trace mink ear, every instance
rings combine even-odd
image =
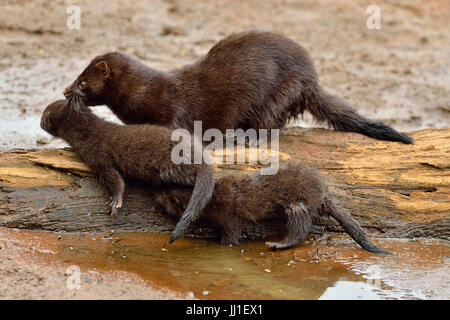
[[[105,78],[108,78],[110,74],[110,69],[106,62],[107,61],[100,61],[94,66],[101,71]]]

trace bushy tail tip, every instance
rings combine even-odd
[[[169,244],[171,244],[180,237],[183,233],[179,233],[175,234],[173,232],[169,240]]]
[[[373,244],[367,237],[366,233],[362,229],[358,223],[345,209],[341,207],[337,207],[329,197],[324,202],[323,208],[327,214],[328,214],[338,221],[338,222],[348,235],[354,240],[365,250],[369,252],[380,254],[393,254],[386,250],[380,248]]]
[[[175,228],[170,239],[169,243],[173,243],[177,239],[186,232],[191,223],[199,217],[201,212],[209,202],[213,194],[214,188],[213,168],[205,165],[199,170],[191,197],[185,211],[182,215]]]
[[[182,236],[187,230],[189,226],[192,219],[193,218],[189,216],[185,216],[180,219],[172,233],[171,238],[170,236],[169,244],[173,243],[176,240]]]
[[[388,126],[380,122],[376,122],[366,119],[362,120],[356,120],[354,123],[354,128],[356,132],[361,133],[373,138],[380,140],[392,141],[397,142],[401,142],[405,144],[413,144],[413,139],[409,136],[407,134],[401,133]]]
[[[308,102],[305,107],[314,117],[318,121],[327,123],[336,130],[359,133],[376,139],[381,140],[400,142],[407,144],[413,144],[413,139],[407,135],[399,132],[384,123],[373,121],[362,116],[344,99],[338,96],[331,94],[319,87],[309,91],[319,94],[309,94]]]
[[[369,252],[379,254],[384,254],[388,255],[393,254],[393,253],[378,247],[375,245],[369,242],[364,244],[359,243],[363,249],[364,249]]]

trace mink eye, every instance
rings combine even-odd
[[[87,83],[84,81],[82,81],[79,85],[79,86],[81,89],[85,89],[87,87]]]

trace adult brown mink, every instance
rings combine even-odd
[[[356,112],[344,99],[326,92],[319,83],[313,63],[307,51],[294,41],[273,32],[252,30],[230,35],[213,46],[207,54],[192,64],[167,72],[155,70],[126,55],[115,52],[97,56],[64,92],[67,99],[76,96],[82,99],[72,99],[74,109],[79,111],[83,106],[107,105],[125,124],[140,124],[145,123],[161,125],[173,128],[184,128],[192,131],[195,119],[202,121],[202,130],[215,128],[225,133],[225,129],[282,129],[290,118],[299,118],[305,110],[310,112],[318,122],[325,122],[336,130],[356,132],[381,140],[398,141],[409,144],[413,142],[409,136],[398,132],[385,124],[367,119]]]
[[[364,249],[370,252],[384,254],[390,254],[390,252],[379,248],[369,241],[366,234],[348,212],[333,201],[322,176],[313,169],[291,164],[288,168],[282,169],[275,175],[266,175],[254,174],[246,178],[226,177],[216,181],[214,194],[211,200],[202,212],[201,216],[213,223],[218,231],[222,244],[238,245],[243,230],[247,224],[278,216],[287,219],[287,235],[280,242],[265,242],[271,249],[285,249],[296,245],[301,241],[305,239],[312,229],[314,220],[318,217],[329,215],[336,219],[344,230],[348,234]],[[167,188],[157,192],[156,202],[171,216],[179,217],[188,203],[190,192],[189,188]]]
[[[82,113],[71,112],[71,108],[66,100],[59,100],[49,105],[44,112],[41,121],[41,128],[54,136],[62,138],[71,146],[73,150],[87,165],[97,173],[99,179],[105,186],[112,197],[111,205],[111,214],[115,216],[122,205],[125,184],[122,177],[136,179],[158,185],[176,184],[194,186],[186,205],[185,209],[172,235],[171,242],[175,240],[183,234],[193,220],[195,220],[211,198],[214,188],[213,170],[212,166],[205,164],[187,164],[183,163],[176,165],[171,159],[172,148],[177,143],[171,140],[171,132],[168,128],[154,125],[135,125],[125,126],[116,124],[100,119],[89,110]],[[186,139],[179,143],[187,143]]]

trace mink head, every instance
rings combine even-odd
[[[104,55],[98,56],[91,61],[90,63],[75,80],[72,84],[65,88],[63,93],[70,103],[71,107],[74,111],[79,112],[87,109],[88,106],[93,106],[105,104],[104,92],[107,81],[112,77],[111,66],[111,61],[118,54],[114,53],[109,53]]]
[[[66,105],[69,102],[66,100],[58,100],[48,105],[43,114],[41,118],[41,122],[40,124],[41,128],[50,134],[54,136],[58,136],[58,129],[68,117]]]

